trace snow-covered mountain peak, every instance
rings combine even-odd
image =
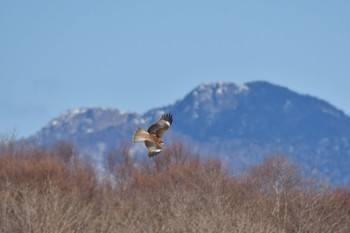
[[[89,109],[85,108],[77,108],[75,109],[71,109],[67,110],[64,112],[60,114],[60,115],[57,119],[65,120],[69,120],[73,118],[78,115],[86,113],[86,111]]]
[[[142,124],[146,122],[142,117],[135,113],[126,112],[122,112],[117,109],[113,108],[92,107],[90,108],[81,108],[71,109],[64,112],[56,118],[50,121],[48,125],[45,126],[38,134],[45,134],[49,132],[55,132],[57,139],[60,139],[60,135],[68,134],[72,135],[84,133],[89,134],[95,133],[109,128],[127,124]]]
[[[227,93],[231,93],[238,94],[240,93],[249,91],[249,87],[244,84],[238,85],[232,82],[217,82],[213,83],[207,83],[199,85],[199,86],[192,91],[192,94],[196,96],[201,95],[205,95],[209,96],[214,94],[219,95],[221,95]]]
[[[83,107],[81,108],[76,108],[67,110],[61,114],[58,118],[64,120],[69,120],[73,118],[91,116],[91,114],[97,115],[101,115],[102,113],[106,113],[110,112],[111,113],[120,115],[121,114],[126,114],[124,113],[119,111],[119,110],[111,108],[96,107],[92,107],[86,108],[88,107]]]
[[[249,88],[246,84],[238,85],[232,82],[217,82],[215,83],[207,83],[200,85],[192,91],[186,96],[182,102],[184,111],[188,113],[194,118],[197,118],[201,115],[205,115],[211,118],[215,115],[222,110],[229,109],[234,109],[237,105],[239,97],[240,98],[249,92]]]

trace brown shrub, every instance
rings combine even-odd
[[[130,156],[128,144],[124,144],[120,149],[111,152],[108,158],[108,169],[113,179],[98,180],[91,166],[79,158],[74,148],[70,145],[61,143],[47,149],[30,146],[17,148],[12,143],[10,148],[3,147],[0,151],[0,232],[350,232],[350,190],[346,188],[334,190],[330,187],[301,179],[297,174],[297,169],[282,154],[267,159],[260,165],[237,177],[230,177],[218,159],[200,159],[198,155],[192,153],[180,143],[176,142],[154,158],[147,158],[136,165],[134,158]]]

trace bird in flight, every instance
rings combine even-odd
[[[148,151],[148,157],[152,157],[160,153],[162,150],[163,143],[162,138],[163,134],[168,130],[173,121],[172,115],[168,113],[161,116],[161,118],[155,123],[149,127],[147,131],[143,130],[142,128],[138,128],[134,133],[132,138],[133,142],[140,142],[144,141],[146,147]]]

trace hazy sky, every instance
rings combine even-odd
[[[204,82],[231,81],[240,84],[251,81],[264,80],[287,87],[300,93],[316,96],[327,101],[350,115],[350,1],[337,1],[243,0],[239,1],[219,0],[212,1],[200,0],[119,1],[115,0],[93,1],[82,0],[56,1],[36,1],[2,0],[0,6],[0,134],[6,134],[15,130],[18,137],[27,136],[34,133],[62,112],[72,108],[97,106],[117,108],[121,110],[142,113],[152,108],[170,104],[181,98],[198,85]]]

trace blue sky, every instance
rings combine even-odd
[[[17,137],[27,136],[34,133],[63,111],[73,108],[99,106],[117,108],[121,110],[142,113],[152,108],[170,104],[181,98],[198,85],[204,82],[231,81],[239,84],[252,81],[263,80],[287,87],[300,93],[316,96],[329,102],[350,115],[350,1],[275,1],[242,1],[217,0],[183,1],[135,1],[86,1],[17,1],[0,1],[0,134],[16,133]]]

